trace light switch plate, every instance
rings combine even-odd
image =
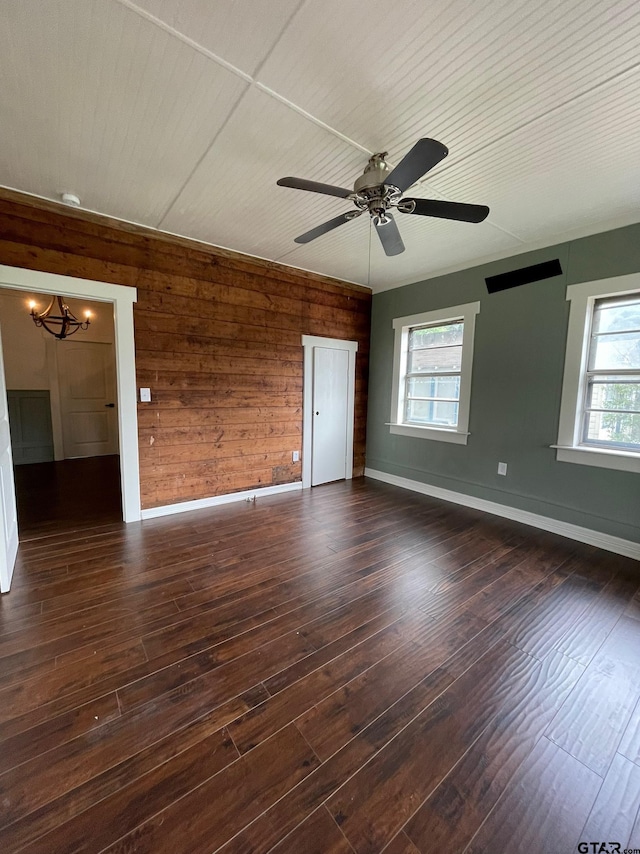
[[[151,392],[150,388],[139,388],[140,398],[140,402],[151,402]]]

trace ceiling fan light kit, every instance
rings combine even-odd
[[[280,178],[276,183],[281,186],[345,198],[353,202],[357,210],[344,213],[296,237],[295,242],[305,244],[368,211],[386,254],[392,256],[404,252],[405,248],[391,209],[396,209],[399,213],[434,217],[476,223],[481,222],[490,214],[487,206],[426,199],[403,198],[403,193],[448,155],[448,149],[441,143],[428,137],[418,141],[395,168],[391,169],[386,161],[387,152],[373,154],[363,173],[355,182],[353,192],[347,189],[293,177]]]

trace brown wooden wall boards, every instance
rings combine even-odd
[[[85,215],[3,190],[0,194],[0,263],[14,266],[137,287],[138,301],[134,308],[137,386],[152,388],[152,403],[139,405],[140,466],[143,508],[301,480],[301,463],[292,463],[292,450],[302,451],[303,333],[357,341],[354,452],[354,477],[363,473],[371,295],[367,289],[279,265],[116,222],[103,217]]]

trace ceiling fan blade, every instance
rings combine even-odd
[[[452,202],[448,201],[424,199],[412,199],[406,198],[401,200],[399,208],[405,213],[410,213],[415,215],[436,217],[473,223],[482,222],[488,215],[490,210],[488,206]],[[403,205],[407,202],[415,202],[415,207],[412,211],[404,210]]]
[[[295,238],[295,243],[305,244],[315,239],[360,215],[363,211],[349,211],[338,216],[314,228]]]
[[[419,140],[385,179],[385,184],[392,184],[404,192],[445,157],[449,154],[447,147],[435,140],[428,138],[424,138]]]
[[[351,195],[353,191],[348,189],[326,184],[293,177],[286,177],[278,180],[276,185],[287,187],[335,196],[342,198],[346,198]]]
[[[389,212],[386,216],[388,220],[385,224],[375,223],[375,227],[386,255],[391,256],[398,255],[405,251],[405,247],[398,229],[397,224]]]

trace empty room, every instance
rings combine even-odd
[[[624,1],[396,0],[0,0],[0,851],[15,854],[640,854],[640,11]]]

